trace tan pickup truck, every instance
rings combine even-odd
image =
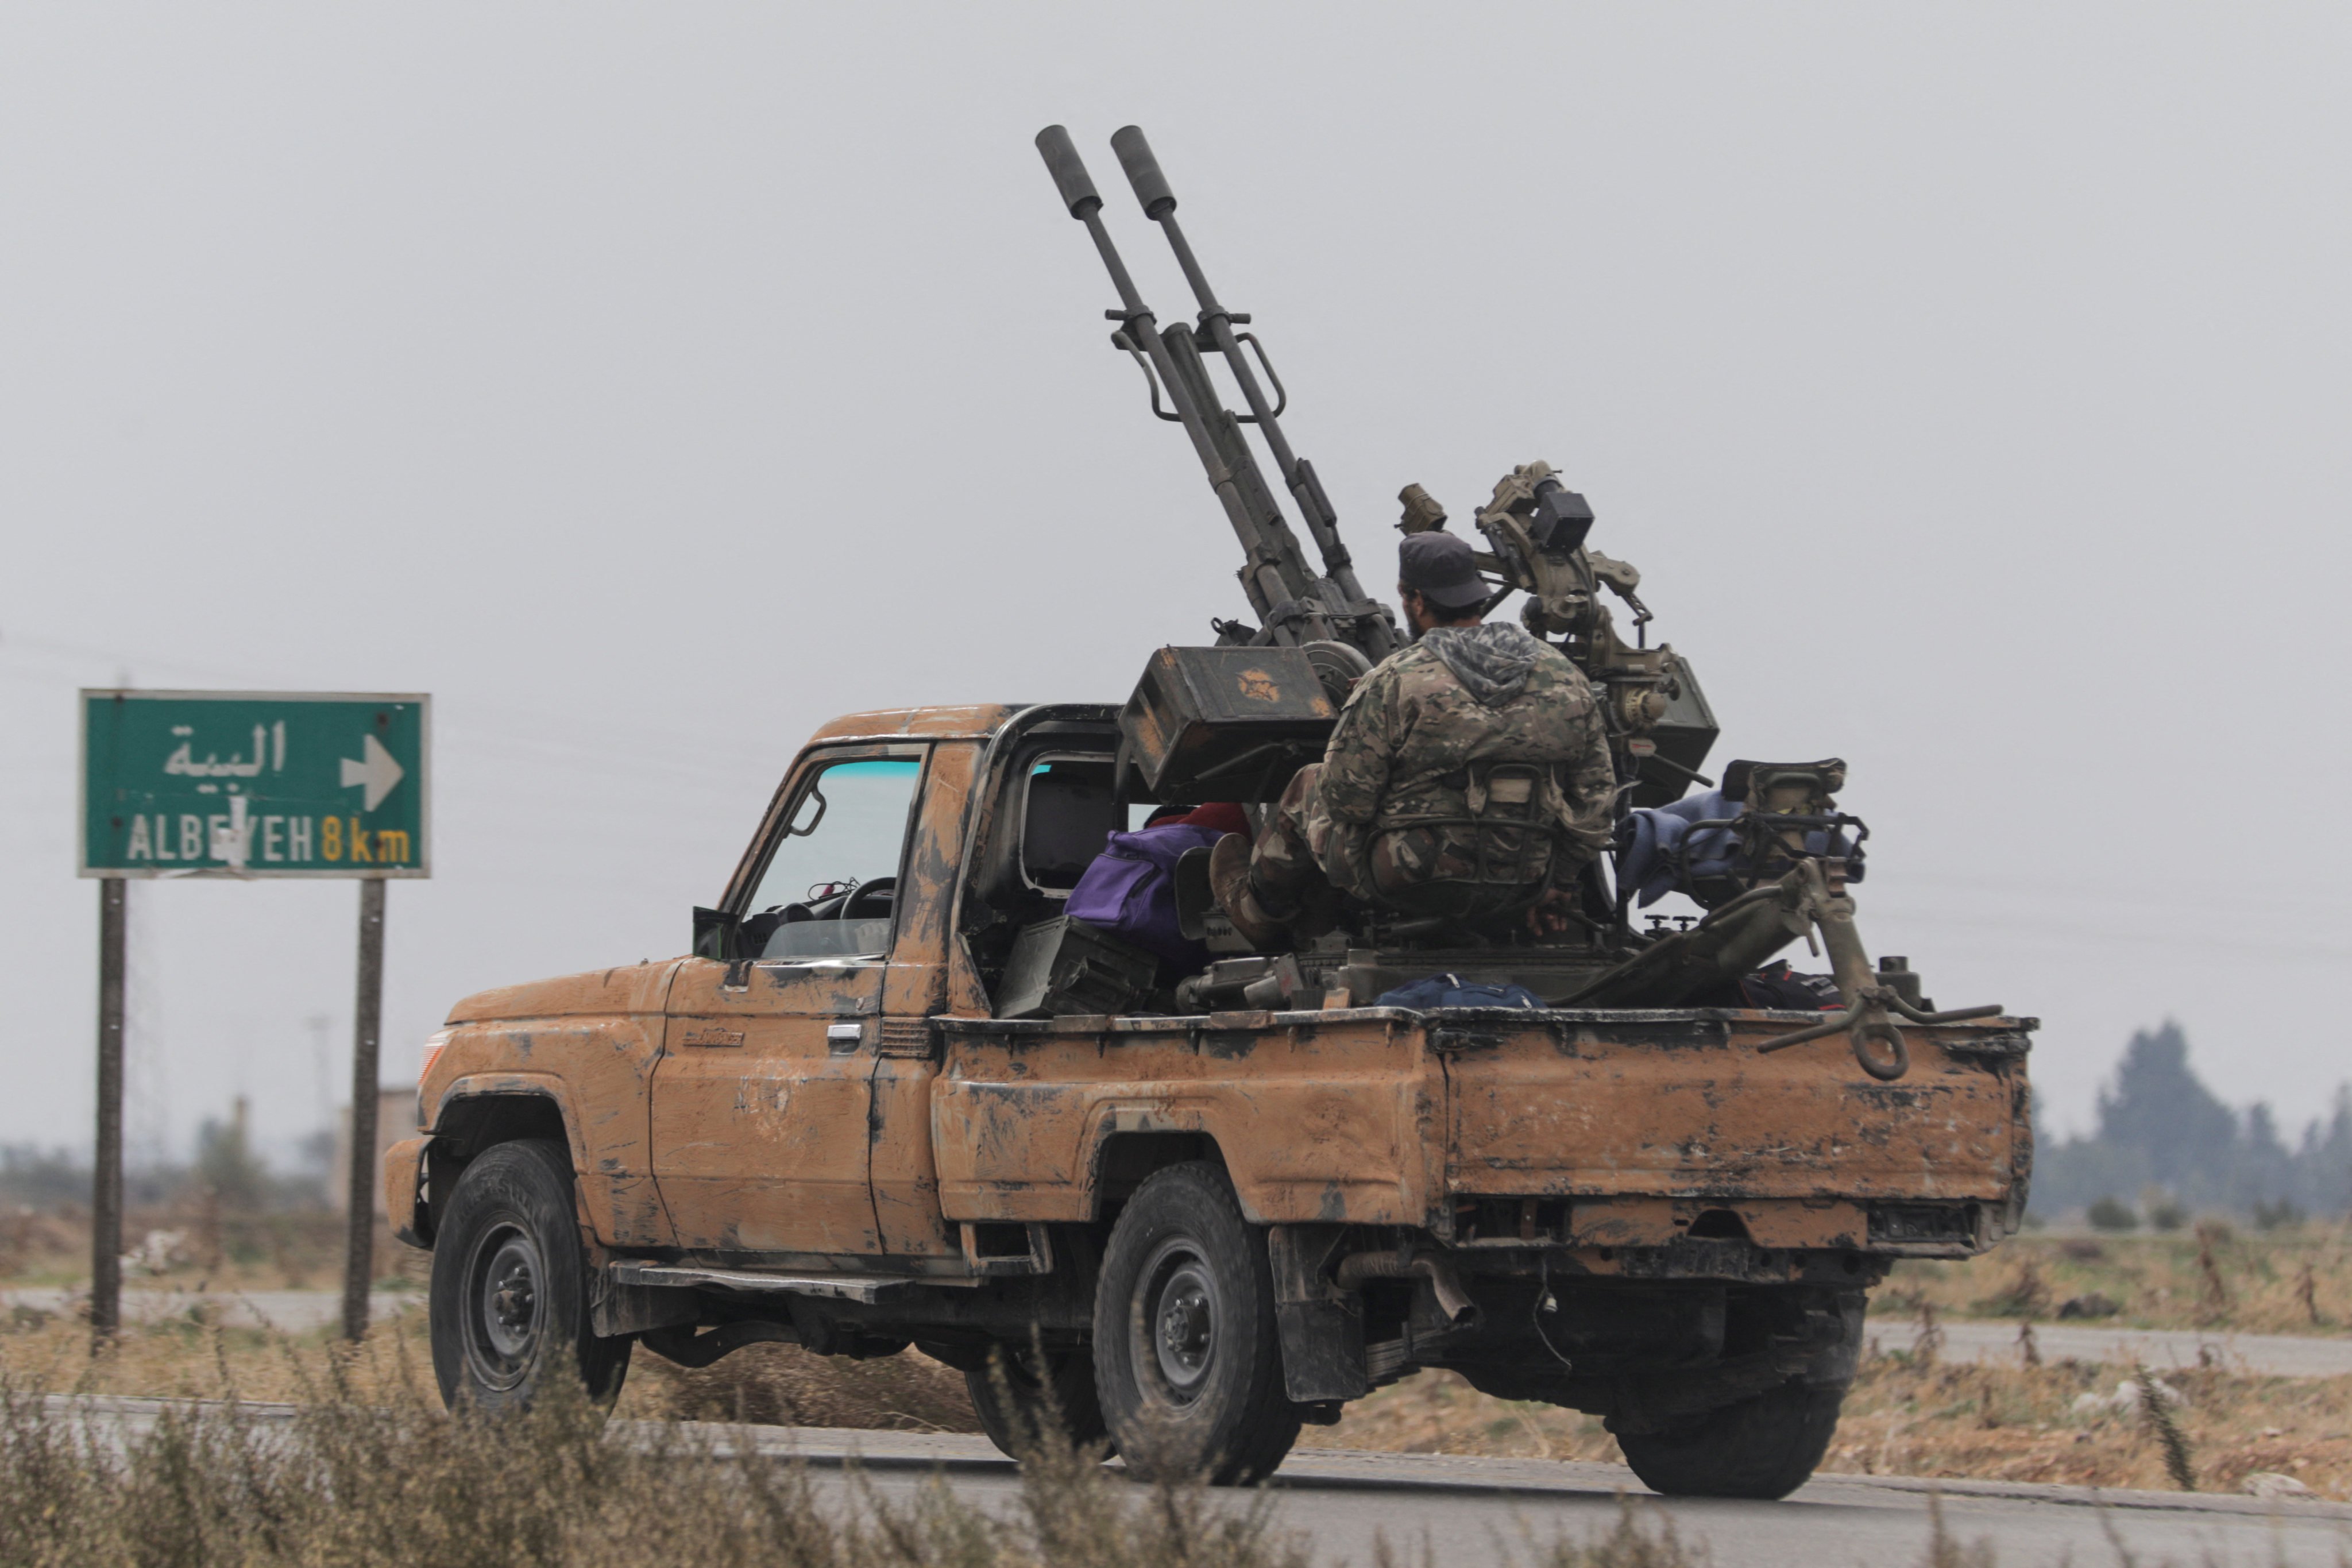
[[[1478,954],[1334,952],[1255,1006],[1081,1013],[1008,1006],[1020,934],[1050,919],[1108,831],[1129,826],[1114,707],[933,708],[854,715],[826,725],[793,763],[715,910],[698,911],[696,955],[490,991],[462,1001],[427,1048],[416,1136],[387,1161],[388,1203],[403,1239],[434,1250],[430,1318],[437,1375],[449,1400],[511,1405],[575,1367],[599,1398],[616,1394],[634,1342],[692,1366],[761,1339],[858,1357],[919,1350],[967,1373],[985,1425],[1007,1446],[1048,1397],[1069,1426],[1145,1466],[1242,1480],[1271,1472],[1307,1425],[1421,1367],[1453,1367],[1483,1391],[1603,1414],[1641,1478],[1664,1491],[1778,1497],[1804,1480],[1826,1449],[1859,1347],[1864,1295],[1897,1258],[1977,1255],[2018,1226],[2031,1158],[2024,1018],[1906,1027],[1908,1068],[1891,1082],[1834,1037],[1766,1055],[1759,1047],[1819,1026],[1820,1015],[1722,1007],[1404,1010],[1334,984],[1343,972],[1476,971]]]

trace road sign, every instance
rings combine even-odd
[[[429,698],[421,694],[207,692],[83,689],[83,779],[79,869],[82,877],[421,878],[429,875]]]

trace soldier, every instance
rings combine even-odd
[[[1385,659],[1356,683],[1335,726],[1323,761],[1297,772],[1254,846],[1238,835],[1220,839],[1211,858],[1211,880],[1220,905],[1244,936],[1264,951],[1280,947],[1287,929],[1310,936],[1335,924],[1333,891],[1405,915],[1473,918],[1521,914],[1538,934],[1565,929],[1569,889],[1611,835],[1616,784],[1601,716],[1586,678],[1561,653],[1514,625],[1484,623],[1488,594],[1467,543],[1441,530],[1408,535],[1400,545],[1400,601],[1415,641]]]

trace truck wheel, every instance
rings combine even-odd
[[[1057,1419],[1074,1447],[1100,1442],[1108,1436],[1097,1392],[1096,1374],[1090,1349],[1043,1352],[1003,1345],[987,1364],[965,1372],[970,1396],[983,1430],[999,1449],[1013,1458],[1022,1458],[1044,1422]]]
[[[1244,1221],[1230,1185],[1214,1165],[1194,1163],[1168,1167],[1148,1178],[1127,1205],[1112,1232],[1099,1279],[1095,1310],[1094,1365],[1103,1415],[1127,1465],[1147,1479],[1204,1477],[1214,1485],[1239,1484],[1264,1478],[1278,1466],[1298,1436],[1301,1415],[1286,1395],[1265,1238]]]
[[[437,1229],[431,1272],[429,1314],[435,1373],[446,1405],[497,1413],[528,1409],[557,1376],[578,1376],[593,1404],[607,1408],[619,1394],[633,1342],[627,1337],[600,1338],[592,1331],[587,1276],[568,1152],[555,1142],[532,1140],[499,1143],[466,1166]]]
[[[1662,1433],[1616,1435],[1629,1466],[1644,1484],[1663,1495],[1779,1500],[1803,1485],[1822,1460],[1836,1428],[1844,1386],[1795,1383],[1707,1413]]]

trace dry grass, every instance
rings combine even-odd
[[[729,1443],[723,1427],[653,1423],[614,1436],[579,1399],[552,1399],[528,1416],[496,1421],[444,1415],[432,1397],[414,1331],[385,1331],[354,1351],[197,1326],[135,1331],[95,1360],[55,1325],[0,1337],[0,1560],[26,1568],[614,1568],[651,1563],[843,1568],[1304,1568],[1316,1560],[1301,1539],[1273,1525],[1271,1494],[1214,1493],[1193,1484],[1141,1487],[1049,1434],[1040,1439],[1013,1494],[990,1507],[960,1496],[936,1477],[907,1495]],[[940,1394],[940,1380],[909,1359],[887,1379],[877,1363],[826,1390],[789,1358],[744,1357],[735,1398],[819,1402],[833,1420],[907,1421],[910,1393]],[[1516,1559],[1529,1568],[1685,1568],[1704,1561],[1676,1541],[1670,1524],[1628,1504],[1613,1526],[1587,1538],[1527,1542]],[[106,1414],[44,1401],[59,1382],[87,1391],[284,1396],[299,1407],[290,1423],[265,1422],[237,1405],[181,1407],[141,1432]],[[640,1400],[663,1408],[698,1407],[724,1392],[705,1378],[664,1374],[638,1383]],[[1433,1564],[1434,1556],[1381,1547],[1379,1563]]]
[[[1849,1398],[1825,1471],[2165,1489],[2173,1487],[2163,1440],[2137,1401],[2115,1398],[2131,1371],[2081,1363],[1967,1365],[1923,1363],[1897,1353],[1867,1359]],[[2172,1409],[2200,1490],[2236,1491],[2252,1473],[2292,1475],[2324,1498],[2352,1500],[2352,1379],[2264,1379],[2207,1369],[2158,1374],[2187,1401]],[[1349,1407],[1339,1427],[1308,1435],[1317,1445],[1385,1450],[1618,1462],[1622,1456],[1596,1416],[1482,1395],[1454,1373],[1433,1372],[1417,1374]],[[2101,1409],[2077,1410],[2085,1394],[2098,1396]]]
[[[125,1289],[173,1289],[193,1290],[340,1289],[343,1267],[344,1221],[339,1213],[322,1209],[257,1213],[227,1212],[193,1190],[168,1205],[133,1208],[124,1217]],[[90,1231],[87,1214],[76,1208],[51,1213],[24,1209],[0,1215],[0,1286],[86,1288],[89,1276]],[[379,1219],[374,1241],[373,1275],[380,1287],[422,1287],[429,1270],[429,1255],[397,1243]]]
[[[1866,1357],[1825,1468],[1837,1471],[2163,1489],[2169,1486],[2163,1445],[2138,1408],[2113,1397],[2129,1370],[2077,1363],[1959,1365],[1923,1363],[1902,1352]],[[0,1336],[0,1372],[16,1390],[295,1402],[315,1397],[329,1377],[354,1401],[390,1406],[431,1402],[430,1362],[420,1313],[381,1328],[357,1353],[331,1356],[325,1333],[299,1340],[184,1321],[127,1331],[108,1355],[90,1358],[84,1327],[66,1318]],[[864,1363],[813,1356],[790,1346],[753,1346],[701,1371],[686,1371],[640,1352],[616,1412],[623,1417],[952,1432],[978,1430],[961,1375],[913,1352]],[[2352,1500],[2352,1379],[2253,1378],[2214,1368],[2158,1373],[2188,1401],[2175,1411],[2200,1490],[2237,1490],[2255,1472],[2290,1474],[2323,1497]],[[1532,1458],[1618,1461],[1616,1444],[1593,1415],[1480,1394],[1452,1373],[1419,1373],[1349,1406],[1338,1427],[1308,1429],[1311,1446]],[[2098,1395],[2105,1408],[2077,1410],[2085,1394]]]
[[[2148,1418],[2146,1400],[2117,1395],[2131,1370],[2064,1362],[2042,1366],[1923,1364],[1900,1355],[1868,1360],[1853,1393],[1825,1468],[1849,1471],[2162,1489],[2173,1488],[2163,1435]],[[2186,1402],[2171,1406],[2197,1490],[2240,1491],[2250,1475],[2269,1471],[2292,1476],[2326,1499],[2352,1499],[2352,1378],[2299,1379],[2242,1376],[2216,1368],[2158,1373]],[[2095,1395],[2098,1409],[2077,1408]]]
[[[2119,1326],[2293,1334],[2343,1332],[2352,1322],[2352,1237],[2343,1225],[2308,1225],[2270,1233],[2248,1233],[2210,1222],[2193,1230],[2162,1235],[2018,1237],[1983,1258],[1963,1261],[1905,1260],[1872,1299],[1875,1315],[1911,1314],[1924,1302],[1950,1316],[2054,1319],[2064,1302],[2103,1295],[2120,1310],[2098,1321]]]
[[[936,1479],[905,1500],[885,1497],[856,1473],[830,1485],[801,1465],[730,1448],[704,1427],[654,1426],[613,1442],[582,1401],[550,1400],[523,1418],[453,1418],[415,1399],[389,1405],[363,1398],[329,1374],[289,1426],[257,1424],[231,1406],[168,1415],[143,1434],[61,1413],[27,1395],[0,1393],[0,1535],[11,1563],[43,1568],[89,1564],[416,1565],[482,1568],[691,1563],[714,1568],[782,1562],[811,1568],[1130,1564],[1145,1568],[1306,1568],[1306,1550],[1271,1527],[1268,1500],[1216,1499],[1199,1487],[1132,1488],[1068,1446],[1046,1443],[1024,1474],[1017,1503],[994,1511],[961,1500]]]
[[[633,1359],[621,1414],[667,1419],[926,1432],[980,1433],[981,1429],[962,1374],[915,1352],[862,1362],[816,1356],[793,1345],[754,1343],[704,1369],[683,1369],[641,1350]]]

